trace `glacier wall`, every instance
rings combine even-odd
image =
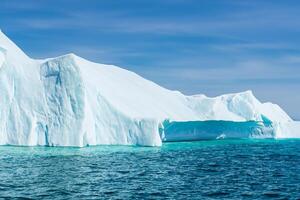
[[[278,138],[293,137],[299,137],[299,123],[292,120],[278,105],[270,103],[262,103],[249,91],[233,94],[228,94],[212,98],[202,95],[186,96],[177,91],[171,91],[141,77],[134,73],[115,66],[99,64],[88,61],[73,54],[41,60],[35,60],[30,58],[2,33],[0,31],[0,145],[22,145],[71,146],[81,146],[104,144],[114,144],[160,146],[163,141],[174,141],[225,138],[240,138],[257,136]]]

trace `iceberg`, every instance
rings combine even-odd
[[[90,145],[109,144],[160,146],[162,142],[207,139],[238,138],[280,138],[299,137],[300,123],[292,120],[278,105],[270,103],[262,103],[256,99],[251,91],[233,94],[228,94],[212,98],[202,95],[187,96],[177,91],[170,91],[130,71],[111,65],[98,64],[84,59],[74,54],[40,60],[31,59],[5,35],[0,30],[0,145],[18,145],[33,146],[37,145],[54,146],[76,146],[81,147]]]

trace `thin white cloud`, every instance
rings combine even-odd
[[[297,72],[300,71],[300,66],[295,66],[290,64],[290,61],[286,61],[286,56],[271,60],[265,59],[266,60],[259,59],[243,60],[239,62],[235,63],[223,63],[220,60],[219,63],[223,67],[216,68],[200,66],[204,64],[199,64],[199,61],[191,60],[190,59],[185,62],[182,60],[178,60],[174,59],[169,65],[173,65],[175,67],[164,68],[160,68],[160,70],[156,71],[152,68],[146,73],[153,77],[160,77],[166,79],[200,81],[214,81],[243,80],[277,80],[288,80],[286,79],[294,80],[298,79],[300,84],[300,73]],[[298,70],[294,71],[296,67]],[[219,62],[213,62],[216,64]],[[211,67],[214,64],[210,64]]]
[[[284,42],[278,43],[262,43],[252,42],[254,43],[248,42],[244,42],[246,43],[238,43],[222,44],[218,44],[210,45],[210,49],[211,48],[215,50],[226,52],[237,52],[253,50],[257,51],[258,50],[300,50],[300,47],[297,45],[290,43],[282,43]]]
[[[234,37],[234,34],[243,32],[257,30],[261,31],[265,30],[269,32],[273,30],[278,30],[283,28],[288,29],[299,30],[300,24],[300,19],[297,9],[281,9],[275,6],[268,7],[252,9],[245,11],[225,12],[213,18],[209,18],[198,15],[195,13],[187,16],[190,17],[176,16],[165,18],[159,18],[154,16],[137,16],[130,12],[126,12],[121,10],[108,12],[107,11],[95,12],[77,11],[72,13],[70,10],[66,10],[62,13],[64,16],[53,18],[16,18],[10,20],[13,21],[24,28],[45,29],[77,29],[88,28],[93,29],[96,31],[106,31],[134,33],[172,34],[192,34],[215,35],[222,35]]]

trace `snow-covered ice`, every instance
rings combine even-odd
[[[234,94],[229,94],[211,98],[204,95],[186,96],[177,91],[170,91],[127,70],[114,66],[94,63],[72,54],[41,60],[31,59],[0,31],[0,144],[21,145],[77,146],[104,144],[114,144],[160,146],[162,141],[199,139],[204,138],[245,137],[272,137],[276,138],[299,137],[300,123],[292,120],[278,105],[270,103],[262,103],[254,97],[251,91]]]

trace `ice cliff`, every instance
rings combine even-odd
[[[229,137],[271,137],[276,138],[299,137],[300,124],[292,120],[278,105],[270,103],[262,103],[255,98],[251,91],[210,98],[203,95],[186,96],[177,91],[171,91],[141,77],[134,73],[115,66],[94,63],[72,54],[43,60],[35,60],[30,58],[0,31],[0,145],[21,145],[76,146],[104,144],[115,144],[160,146],[163,141],[174,141],[200,139],[211,139]]]

